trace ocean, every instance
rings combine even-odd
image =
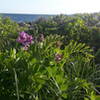
[[[10,17],[13,21],[20,22],[26,22],[35,21],[42,17],[46,18],[54,16],[55,15],[49,15],[35,14],[0,14],[0,16],[5,17]]]

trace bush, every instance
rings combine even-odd
[[[15,42],[19,32],[22,31],[27,30],[27,28],[25,27],[20,27],[17,23],[12,21],[12,20],[9,19],[11,18],[1,18],[0,16],[0,50],[4,51],[5,49],[9,49],[15,45]]]
[[[0,96],[9,97],[14,97],[18,99],[27,100],[78,100],[94,100],[95,96],[95,92],[94,91],[95,85],[93,82],[94,77],[92,77],[92,74],[96,72],[96,68],[91,62],[93,58],[91,54],[91,49],[87,46],[85,44],[79,43],[72,41],[67,45],[62,48],[61,49],[61,45],[56,44],[61,42],[59,41],[64,38],[58,35],[50,35],[40,41],[38,41],[42,38],[39,36],[34,40],[33,44],[29,46],[27,51],[22,48],[17,49],[13,48],[9,51],[4,52],[0,52]]]

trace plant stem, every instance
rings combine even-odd
[[[19,92],[18,85],[17,74],[15,68],[12,70],[14,71],[15,79],[16,88],[17,100],[19,100]]]

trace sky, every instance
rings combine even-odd
[[[28,14],[26,13],[31,14],[67,14],[82,13],[87,13],[100,12],[100,0],[0,0],[0,13],[23,13]]]

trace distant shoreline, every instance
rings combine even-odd
[[[20,13],[0,13],[0,16],[3,17],[10,17],[13,21],[20,22],[26,22],[35,21],[42,17],[43,18],[47,18],[59,15],[74,16],[81,15],[87,14],[86,15],[90,13],[82,13],[70,14],[69,15],[65,14],[29,14],[28,13],[26,14],[21,13],[23,14]],[[95,13],[91,13],[89,14],[93,16],[97,14],[100,14],[100,11],[99,13],[97,12],[93,12]]]
[[[12,21],[21,22],[26,22],[35,21],[42,17],[44,18],[53,17],[51,16],[55,16],[57,15],[52,15],[38,14],[20,14],[6,13],[0,13],[0,16],[5,18],[6,17],[10,17],[10,19],[14,20]]]

